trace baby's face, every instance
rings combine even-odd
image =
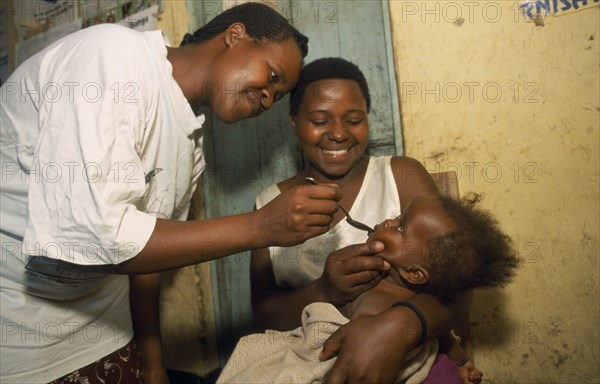
[[[428,269],[428,244],[429,240],[446,234],[456,229],[454,221],[447,216],[438,200],[435,196],[421,196],[412,200],[401,215],[395,219],[386,220],[375,227],[374,232],[370,233],[368,241],[380,241],[385,244],[385,249],[377,255],[391,264],[390,275],[393,279],[399,282],[399,269],[407,269],[417,264]]]

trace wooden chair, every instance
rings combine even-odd
[[[460,344],[471,361],[474,363],[473,345],[470,330],[470,308],[473,296],[472,292],[464,295],[459,306],[458,323],[454,330],[454,333],[461,338]],[[440,193],[441,194],[457,200],[460,199],[457,175],[455,171],[446,171],[448,172],[430,173]]]

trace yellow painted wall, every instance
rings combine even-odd
[[[544,17],[542,27],[524,20],[515,1],[438,2],[390,0],[390,6],[406,154],[421,160],[430,172],[457,170],[461,194],[472,191],[484,194],[482,207],[493,210],[504,229],[514,240],[523,263],[514,282],[505,288],[477,292],[472,310],[472,334],[474,338],[476,364],[484,373],[486,383],[596,383],[600,382],[599,263],[599,199],[600,123],[599,44],[600,6],[566,15]]]

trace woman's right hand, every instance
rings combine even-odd
[[[324,296],[324,301],[340,306],[352,301],[362,293],[372,288],[381,280],[382,276],[381,272],[389,269],[391,265],[382,259],[373,255],[382,251],[384,247],[383,243],[376,241],[366,244],[357,244],[348,246],[331,253],[326,260],[323,273],[319,280],[321,291]]]
[[[289,246],[299,244],[310,238],[326,233],[330,228],[334,213],[338,211],[338,203],[342,195],[338,185],[326,184],[328,185],[300,185],[283,192],[270,202],[255,212],[258,218],[257,225],[261,228],[266,245]]]

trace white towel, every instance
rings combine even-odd
[[[318,358],[325,340],[341,326],[349,321],[333,305],[326,303],[314,303],[305,307],[302,314],[302,326],[291,331],[283,332],[268,330],[264,333],[254,334],[241,338],[218,380],[216,384],[235,383],[253,384],[264,383],[321,383],[329,370],[333,366],[335,358],[322,362]],[[425,380],[438,352],[438,340],[433,340],[410,352],[402,368],[397,383],[418,384]]]

